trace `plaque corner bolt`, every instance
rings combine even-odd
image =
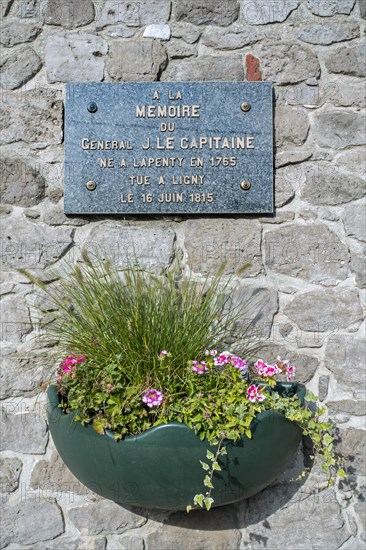
[[[242,190],[246,190],[246,191],[250,189],[251,187],[251,183],[248,181],[242,181],[240,185],[240,186]]]
[[[95,182],[93,181],[89,181],[86,183],[86,187],[89,191],[93,191],[95,190],[97,186]]]
[[[250,103],[248,102],[243,102],[241,105],[241,110],[244,112],[246,112],[250,111],[251,107]]]
[[[87,110],[91,113],[95,113],[98,109],[97,103],[95,102],[90,102],[87,107]]]

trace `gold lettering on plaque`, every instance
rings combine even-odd
[[[81,143],[81,148],[84,150],[132,150],[133,148],[132,144],[130,140],[90,140],[87,138],[82,138]]]
[[[114,159],[113,157],[111,158],[101,158],[99,161],[100,167],[102,168],[106,168],[106,167],[110,168],[114,168]]]
[[[120,202],[123,203],[133,203],[134,201],[134,197],[133,193],[130,193],[126,195],[128,196],[124,195],[126,194],[121,194],[120,197]]]
[[[180,143],[180,147],[183,149],[202,149],[206,148],[211,149],[254,149],[254,137],[250,136],[232,136],[228,137],[224,136],[200,136],[199,138],[186,136],[181,138]]]
[[[161,202],[172,203],[182,203],[183,201],[183,194],[181,193],[163,193],[165,194],[160,194],[158,198],[158,202],[163,203]]]
[[[205,175],[193,175],[177,176],[173,175],[172,185],[202,185],[204,182]]]
[[[136,117],[139,118],[200,118],[200,105],[136,105]]]

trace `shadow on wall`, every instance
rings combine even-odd
[[[312,496],[311,489],[301,489],[307,478],[305,477],[301,481],[280,483],[269,487],[258,493],[254,496],[234,504],[216,507],[207,512],[206,510],[194,510],[188,514],[184,511],[171,512],[167,519],[167,511],[152,509],[148,510],[124,505],[120,507],[139,515],[146,517],[150,520],[174,527],[190,530],[211,531],[221,531],[245,528],[254,523],[264,521],[278,510],[284,507],[290,501],[294,504]],[[255,515],[246,513],[254,506],[256,511]],[[295,467],[296,473],[294,477],[302,470],[297,463]],[[270,528],[268,522],[263,527]],[[319,494],[314,495],[319,500]]]

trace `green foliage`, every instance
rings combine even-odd
[[[121,273],[108,262],[99,261],[91,262],[88,256],[84,254],[84,263],[68,267],[66,271],[53,274],[55,282],[47,285],[22,270],[31,280],[47,293],[56,310],[53,314],[54,321],[43,336],[52,343],[58,340],[57,349],[63,357],[66,353],[85,354],[89,361],[103,368],[112,364],[116,364],[124,384],[138,381],[146,382],[162,375],[158,352],[166,348],[171,352],[170,376],[179,377],[181,368],[204,349],[215,347],[222,348],[227,340],[234,341],[242,352],[247,352],[251,346],[242,339],[238,342],[235,327],[238,320],[258,306],[258,299],[254,298],[249,302],[230,307],[231,279],[223,276],[224,265],[219,269],[217,275],[198,282],[192,277],[182,278],[176,269],[159,276],[142,271],[138,265],[132,263]]]
[[[267,409],[277,411],[296,423],[313,442],[314,450],[323,460],[322,467],[330,482],[336,471],[340,477],[345,475],[335,451],[331,424],[323,421],[324,409],[316,406],[317,397],[308,392],[304,405],[296,395],[284,388],[280,391],[273,377],[260,375],[254,370],[243,378],[240,368],[216,366],[212,356],[202,355],[207,350],[217,349],[220,353],[230,343],[231,350],[248,359],[254,347],[235,333],[238,322],[254,307],[259,305],[254,301],[230,308],[231,281],[224,278],[222,270],[214,277],[198,282],[191,278],[181,279],[174,270],[159,277],[145,272],[132,265],[121,274],[108,263],[98,262],[95,266],[84,256],[85,263],[74,267],[70,273],[57,275],[57,283],[47,285],[28,276],[45,291],[55,306],[55,319],[46,335],[52,342],[56,337],[59,356],[72,353],[77,365],[59,370],[58,390],[61,396],[61,406],[66,412],[77,411],[76,420],[91,424],[100,435],[107,429],[114,431],[116,439],[140,433],[153,426],[174,421],[185,423],[211,446],[201,464],[204,472],[202,493],[196,495],[186,511],[195,506],[210,509],[212,505],[215,477],[222,467],[221,457],[227,453],[226,444],[243,436],[252,437],[251,427],[256,416]],[[145,406],[141,399],[153,388],[163,395],[158,406]],[[248,400],[251,373],[264,399]],[[202,373],[192,372],[192,360],[202,361],[203,357],[209,367]],[[161,350],[169,350],[168,354],[161,354]]]

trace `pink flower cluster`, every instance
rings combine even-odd
[[[85,355],[75,356],[76,355],[71,355],[65,359],[60,363],[60,367],[63,372],[67,373],[71,372],[74,368],[83,363],[85,359]]]
[[[205,361],[202,361],[198,362],[197,360],[193,360],[195,361],[192,361],[192,371],[197,373],[197,374],[201,375],[206,371],[210,370],[209,369]]]
[[[214,361],[215,365],[219,366],[230,365],[238,369],[243,370],[248,368],[248,366],[245,360],[238,356],[236,356],[228,352],[225,352],[216,357]]]
[[[286,373],[287,381],[290,381],[295,372],[295,367],[289,364],[289,361],[281,359],[282,358],[278,356],[274,365],[270,365],[261,359],[258,360],[254,365],[254,366],[257,371],[259,375],[264,376],[271,377],[277,374]]]
[[[257,402],[262,402],[265,398],[265,396],[259,391],[261,390],[260,386],[257,386],[253,384],[247,388],[247,395],[248,399],[252,402],[259,401]]]
[[[162,402],[164,398],[164,394],[156,389],[152,388],[144,393],[142,400],[149,408],[151,408],[155,406],[159,406]]]
[[[276,365],[268,365],[266,362],[261,359],[259,359],[254,365],[254,367],[258,372],[259,375],[264,376],[271,377],[282,372],[280,368]]]

